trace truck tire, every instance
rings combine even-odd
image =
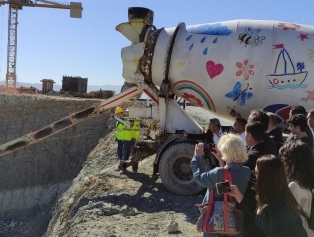
[[[160,161],[159,166],[159,173],[161,180],[168,190],[174,193],[182,195],[192,195],[198,193],[204,189],[204,188],[195,183],[190,165],[190,162],[192,158],[194,153],[195,145],[190,143],[178,143],[169,147],[163,154]],[[202,158],[202,164],[203,172],[210,169],[209,161]]]

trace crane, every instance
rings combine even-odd
[[[16,87],[16,66],[17,44],[17,34],[18,14],[18,10],[22,10],[24,6],[25,7],[37,7],[50,8],[65,9],[69,9],[71,18],[82,18],[82,4],[79,2],[61,3],[49,0],[0,0],[0,6],[5,4],[9,4],[8,25],[8,34],[7,57],[7,69],[5,87],[15,89]]]

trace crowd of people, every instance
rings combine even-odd
[[[232,132],[226,131],[217,118],[210,120],[207,132],[203,134],[192,134],[182,133],[186,138],[199,140],[195,147],[195,152],[190,164],[195,182],[207,188],[204,203],[208,201],[209,194],[214,191],[214,201],[223,201],[223,195],[218,193],[215,187],[217,183],[226,182],[224,178],[224,169],[226,168],[230,171],[232,178],[228,195],[233,196],[237,202],[237,206],[243,213],[242,232],[236,236],[251,237],[303,237],[307,236],[314,237],[314,230],[309,228],[307,219],[310,218],[314,185],[313,131],[314,123],[314,110],[307,111],[301,106],[292,106],[287,122],[290,132],[285,140],[282,135],[281,129],[277,127],[277,115],[261,110],[252,110],[247,120],[243,118],[236,118]],[[202,172],[201,160],[207,157],[204,153],[204,143],[214,143],[215,147],[210,156],[215,158],[216,162],[210,171]],[[229,236],[220,234],[202,233],[202,237],[221,236]]]
[[[257,109],[252,110],[248,118],[236,118],[232,128],[221,126],[219,119],[215,118],[210,119],[206,133],[200,134],[189,134],[183,130],[183,136],[189,139],[199,141],[195,146],[194,156],[191,161],[190,166],[196,183],[207,188],[203,203],[207,202],[212,191],[213,191],[214,201],[223,201],[223,194],[218,193],[215,187],[217,183],[229,181],[225,180],[224,174],[226,167],[230,172],[232,178],[228,195],[234,197],[237,208],[243,211],[242,232],[235,236],[243,237],[314,237],[314,230],[309,227],[308,219],[311,215],[314,184],[314,161],[313,150],[314,110],[307,111],[301,106],[292,106],[287,123],[289,127],[290,133],[284,140],[281,129],[277,127],[277,118],[276,114]],[[126,170],[131,148],[140,135],[140,120],[131,121],[125,116],[122,108],[118,107],[115,109],[116,121],[116,139],[118,143],[117,153],[120,161],[116,170],[123,174]],[[211,166],[210,171],[203,172],[201,159],[210,158]],[[202,233],[203,237],[220,237],[229,236],[224,234]],[[204,143],[214,144],[214,149],[204,152]],[[133,172],[137,172],[138,164],[134,163],[132,167]]]

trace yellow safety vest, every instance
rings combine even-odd
[[[117,121],[116,124],[116,136],[117,140],[123,140],[123,128],[124,126],[121,122]]]
[[[133,128],[132,126],[133,132],[133,139],[138,140],[140,135],[140,121],[137,117],[134,121]]]
[[[123,140],[128,141],[134,140],[138,140],[140,135],[140,123],[139,119],[134,119],[132,127],[130,127],[126,125],[123,126]],[[126,121],[128,120],[126,119],[125,119]]]

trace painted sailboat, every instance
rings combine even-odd
[[[303,84],[307,76],[308,72],[306,71],[302,71],[304,68],[304,63],[300,62],[296,64],[297,69],[296,69],[290,56],[286,49],[285,49],[283,44],[277,44],[279,45],[274,45],[275,49],[281,49],[277,59],[274,71],[274,73],[266,75],[266,77],[269,81],[271,85],[269,89],[275,88],[280,89],[292,88],[290,89],[301,88],[305,88],[308,86]]]

